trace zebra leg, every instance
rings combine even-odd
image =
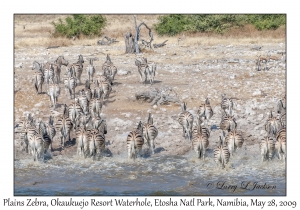
[[[154,148],[155,150],[154,140],[151,140],[150,144],[151,142],[151,152],[153,156],[155,153]]]
[[[185,128],[183,126],[183,137],[187,136],[186,135],[185,132]]]

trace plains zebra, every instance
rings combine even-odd
[[[89,110],[91,114],[93,117],[100,116],[102,108],[102,103],[100,99],[98,98],[94,98],[96,97],[92,98],[89,104]]]
[[[230,115],[225,112],[224,115],[222,115],[220,126],[219,126],[223,133],[223,137],[225,137],[225,131],[230,132],[232,130],[236,129],[237,125],[236,121],[234,117]]]
[[[218,164],[216,165],[223,167],[221,168],[225,168],[226,165],[229,161],[230,157],[230,153],[225,141],[225,145],[222,144],[222,139],[220,135],[219,137],[219,144],[215,150],[214,148],[214,161]]]
[[[51,64],[50,63],[49,68],[45,68],[44,71],[44,77],[46,84],[47,82],[47,88],[49,85],[50,81],[54,79],[54,73],[53,64]]]
[[[48,124],[47,122],[46,125],[46,130],[47,134],[51,141],[50,148],[51,146],[51,151],[53,151],[53,147],[52,145],[54,140],[55,134],[56,136],[56,131],[54,125],[54,118],[53,116],[49,116]]]
[[[36,72],[40,72],[43,73],[43,66],[36,61],[34,61],[32,66],[32,70],[36,70]]]
[[[206,150],[209,144],[208,136],[207,133],[203,133],[203,129],[201,125],[201,120],[202,119],[198,118],[198,123],[196,136],[195,134],[194,136],[195,132],[193,132],[192,141],[192,147],[195,151],[197,154],[198,158],[202,158],[204,161]]]
[[[74,98],[76,99],[68,106],[68,111],[70,120],[71,120],[74,127],[74,131],[76,129],[78,125],[78,121],[81,114],[82,116],[83,112],[83,111],[79,103],[78,98]]]
[[[265,130],[269,133],[267,134],[272,134],[274,137],[278,131],[281,127],[281,123],[280,122],[277,118],[278,117],[273,117],[272,112],[273,111],[270,111],[269,118],[265,124]]]
[[[108,77],[109,80],[112,86],[116,73],[117,75],[117,69],[111,61],[110,56],[107,54],[106,60],[104,64],[102,65],[102,69],[105,76]]]
[[[286,128],[284,128],[286,127],[282,128],[277,132],[276,137],[275,149],[278,156],[281,161],[282,157],[283,156],[285,160],[286,158],[287,149],[286,146]]]
[[[63,115],[63,116],[57,118],[55,126],[57,133],[58,131],[61,135],[61,144],[63,150],[64,148],[64,144],[66,140],[70,140],[70,132],[73,127],[73,125],[71,119],[64,114]],[[66,108],[66,105],[65,106]]]
[[[132,159],[133,157],[134,161],[137,157],[138,152],[140,155],[141,153],[142,147],[144,143],[143,134],[143,126],[141,121],[140,121],[136,129],[130,132],[127,137],[127,145],[128,155],[128,159]]]
[[[226,95],[227,94],[221,94],[222,100],[220,106],[221,104],[221,109],[223,109],[225,113],[232,115],[233,103],[232,99],[231,98],[227,98]],[[228,110],[228,112],[225,111]]]
[[[146,82],[146,69],[148,68],[147,59],[148,58],[140,57],[136,57],[135,64],[138,68],[138,71],[140,75],[140,82],[145,84]],[[145,79],[144,80],[143,82],[143,75]]]
[[[96,129],[92,129],[89,136],[90,138],[90,143],[89,147],[90,151],[90,155],[93,156],[94,160],[95,159],[97,155],[99,157],[105,150],[105,138],[104,134],[100,132]]]
[[[183,102],[181,105],[182,111],[179,115],[178,120],[179,124],[183,127],[183,137],[187,136],[186,135],[187,133],[189,141],[191,141],[192,135],[192,130],[194,117],[193,116],[190,112],[186,111],[186,102]]]
[[[30,135],[28,141],[29,141],[29,145],[31,152],[31,153],[33,156],[34,161],[36,161],[40,159],[44,160],[44,144],[42,136],[40,134],[36,133],[37,134]]]
[[[83,89],[79,91],[79,94],[78,99],[84,113],[87,114],[89,111],[89,101],[86,95],[85,94],[84,90]]]
[[[107,124],[105,119],[101,119],[101,117],[99,116],[92,118],[92,125],[93,129],[97,129],[100,132],[104,134],[107,134]]]
[[[90,130],[89,130],[85,127],[80,127],[76,132],[77,151],[77,155],[84,156],[84,158],[86,158],[89,152],[89,143],[90,139],[89,134],[90,136]]]
[[[149,79],[150,84],[152,85],[154,81],[155,74],[157,66],[156,65],[154,62],[149,62],[147,65],[147,67],[145,71],[145,78],[146,78],[145,80]]]
[[[89,64],[86,68],[87,76],[89,82],[92,81],[93,83],[94,72],[95,74],[95,67],[93,65],[93,59],[89,59]]]
[[[77,81],[75,81],[79,84],[81,84],[81,77],[83,69],[83,62],[84,64],[83,56],[81,55],[78,56],[78,60],[75,64],[74,62],[71,67],[73,72],[76,75],[74,75]]]
[[[99,84],[97,80],[96,83],[96,87],[99,87],[100,89],[99,93],[100,92],[103,92],[101,93],[103,101],[106,98],[108,98],[110,93],[111,93],[112,89],[110,82],[107,80],[105,81],[100,81],[100,82]]]
[[[286,95],[284,95],[283,99],[280,99],[277,103],[277,113],[281,114],[286,112]]]
[[[262,139],[259,145],[260,151],[262,158],[262,162],[266,160],[266,159],[270,161],[273,157],[275,149],[275,141],[272,136],[267,136],[263,139]]]
[[[198,131],[197,131],[198,129],[198,125],[201,125],[202,133],[202,135],[205,135],[208,139],[210,136],[210,132],[209,128],[206,127],[202,125],[203,123],[202,119],[198,117],[198,120],[194,122],[196,122],[196,125],[193,130],[192,135],[192,136],[197,135],[198,135]]]
[[[150,112],[149,114],[147,123],[143,124],[143,137],[146,142],[147,142],[148,146],[149,147],[152,154],[154,154],[155,145],[154,141],[158,134],[158,130],[157,129],[153,124],[153,116]]]
[[[282,127],[286,127],[286,113],[282,113],[279,118],[279,120],[281,124]]]
[[[60,83],[60,79],[61,67],[62,65],[67,66],[69,64],[67,60],[64,59],[64,56],[59,56],[54,62],[53,69],[54,67],[55,82],[59,84]]]
[[[52,79],[52,82],[51,83],[48,87],[48,89],[47,93],[50,99],[50,107],[56,108],[57,101],[60,94],[60,89],[59,84],[54,84]]]
[[[86,129],[88,126],[91,118],[90,114],[81,114],[79,118],[79,126],[82,126]]]
[[[229,151],[232,157],[233,155],[233,154],[236,150],[237,148],[241,148],[243,144],[244,140],[244,139],[241,134],[240,134],[234,129],[229,132],[225,138],[225,143],[228,147]]]
[[[204,119],[205,121],[206,127],[208,127],[208,121],[213,115],[213,110],[210,104],[210,102],[208,98],[206,98],[205,103],[200,105],[198,109],[197,113],[199,117]]]
[[[69,95],[69,98],[72,99],[72,94],[74,99],[75,97],[75,89],[77,85],[76,78],[74,77],[69,77],[66,75],[65,74],[64,81],[65,90],[66,94],[68,91]]]
[[[35,89],[37,94],[42,93],[42,86],[44,82],[44,76],[42,72],[35,72],[33,76],[33,80]]]
[[[88,101],[90,102],[90,101],[92,97],[92,92],[90,88],[90,83],[87,79],[85,83],[85,88],[83,89],[84,93],[87,97]]]

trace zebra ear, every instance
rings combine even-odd
[[[208,98],[206,98],[205,103],[206,105],[210,105],[210,102]]]

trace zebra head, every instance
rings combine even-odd
[[[84,63],[84,60],[82,55],[81,54],[78,56],[78,61],[76,62],[80,64]]]
[[[206,105],[210,105],[210,102],[208,98],[206,98],[205,103]]]
[[[64,56],[59,56],[55,61],[54,63],[61,65],[67,66],[69,63],[68,61],[64,59]]]

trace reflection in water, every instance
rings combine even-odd
[[[110,157],[105,157],[99,161],[93,161],[90,159],[81,159],[76,156],[72,157],[64,156],[57,156],[42,163],[34,162],[30,159],[23,159],[15,161],[15,195],[52,195],[56,196],[63,195],[85,195],[89,196],[100,195],[152,195],[156,196],[167,195],[265,195],[286,195],[285,168],[285,164],[278,160],[263,163],[257,160],[257,157],[237,154],[230,162],[231,166],[226,170],[216,168],[216,164],[213,160],[211,151],[204,162],[195,158],[194,152],[184,156],[154,156],[146,158],[140,158],[135,161],[128,161],[126,155]]]

